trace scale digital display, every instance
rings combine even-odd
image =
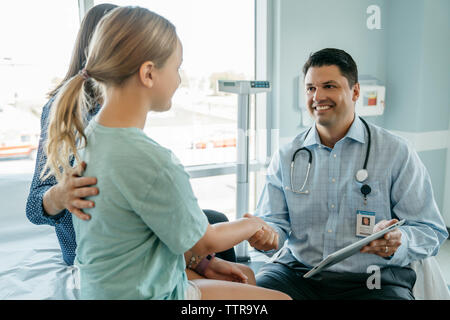
[[[253,94],[271,91],[271,85],[270,81],[260,80],[218,80],[218,92],[224,92],[240,94]]]
[[[268,81],[251,81],[251,88],[270,88],[270,82]]]

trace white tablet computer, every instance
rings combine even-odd
[[[406,220],[402,220],[378,232],[371,235],[333,253],[329,255],[323,260],[303,276],[305,278],[309,278],[323,270],[339,262],[356,253],[360,251],[361,248],[368,244],[372,241],[382,237],[386,233],[404,224]]]

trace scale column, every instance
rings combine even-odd
[[[242,218],[244,214],[248,212],[249,204],[249,136],[248,132],[249,128],[249,94],[238,94],[238,116],[237,121],[238,129],[238,133],[236,149],[237,155],[236,174],[237,178],[236,199],[236,219]],[[249,261],[248,250],[248,245],[247,241],[244,241],[236,246],[236,255],[239,262]]]

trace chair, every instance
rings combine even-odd
[[[428,258],[411,263],[411,267],[415,270],[417,278],[415,285],[413,289],[413,294],[417,300],[450,300],[450,292],[437,261],[435,257],[428,257]]]

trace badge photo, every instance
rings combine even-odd
[[[370,235],[373,233],[373,229],[375,225],[375,212],[365,211],[359,210],[357,211],[356,236],[361,237],[365,237]]]

